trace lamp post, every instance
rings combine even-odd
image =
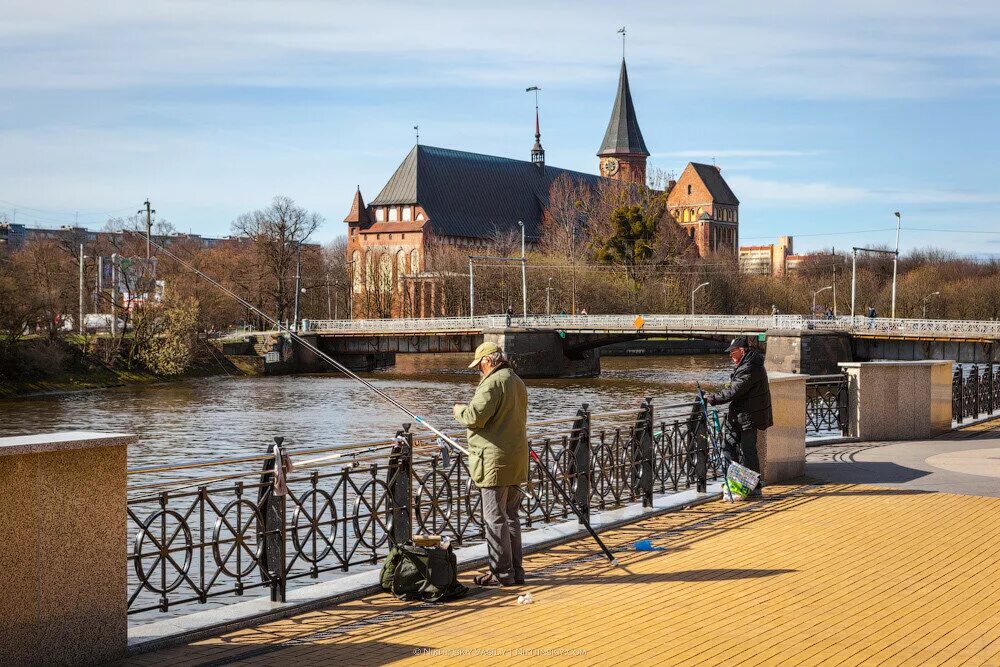
[[[691,295],[691,314],[694,315],[695,313],[695,294],[701,289],[709,285],[711,282],[704,282],[692,290]]]
[[[527,315],[527,294],[526,271],[525,238],[525,227],[523,221],[518,220],[518,224],[521,232],[521,261],[522,283],[522,298],[523,314],[525,318]]]
[[[469,262],[469,288],[470,310],[470,319],[474,321],[474,306],[475,304],[474,289],[473,259],[470,255]]]
[[[83,244],[80,244],[79,259],[79,324],[78,328],[81,335],[85,333],[84,318],[84,262],[87,257],[84,253],[84,248]]]
[[[812,312],[815,316],[816,310],[816,298],[818,294],[826,290],[832,290],[834,286],[826,286],[812,292]]]
[[[299,295],[305,291],[301,289],[301,240],[297,242],[295,288],[294,309],[292,330],[298,332],[298,327],[300,300]]]
[[[893,213],[897,219],[896,235],[895,254],[893,260],[893,276],[892,285],[891,308],[891,319],[895,319],[896,292],[897,282],[897,271],[899,248],[899,242],[901,222],[901,213],[897,211]]]
[[[546,315],[549,316],[550,314],[550,301],[551,283],[552,279],[550,276],[548,279],[548,283],[546,287]]]
[[[927,295],[922,298],[923,312],[923,319],[926,319],[927,315],[927,303],[930,298],[937,295],[941,295],[939,291],[935,291]]]

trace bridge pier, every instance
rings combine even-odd
[[[831,374],[841,372],[837,365],[842,362],[850,362],[854,360],[850,334],[844,332],[816,330],[767,330],[766,335],[766,346],[765,365],[768,371],[775,371],[813,375]]]
[[[600,375],[600,354],[598,349],[592,349],[567,352],[565,341],[557,332],[519,331],[515,329],[484,330],[484,341],[494,342],[503,349],[513,369],[519,376],[527,378],[572,378],[595,377]]]

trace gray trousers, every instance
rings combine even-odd
[[[519,515],[522,493],[519,486],[481,487],[483,515],[489,556],[489,568],[496,578],[505,583],[513,583],[515,579],[523,579],[525,574],[522,564],[522,550]]]

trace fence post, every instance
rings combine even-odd
[[[285,602],[285,539],[286,535],[285,514],[285,496],[276,496],[273,492],[273,476],[276,460],[273,456],[283,442],[283,437],[274,437],[274,443],[268,446],[267,453],[272,456],[264,459],[258,494],[258,505],[263,516],[263,527],[261,541],[263,545],[259,564],[262,576],[270,579],[270,593],[272,602]]]
[[[849,379],[846,370],[841,371],[841,382],[838,389],[838,421],[840,425],[842,436],[849,436],[850,419],[849,406]]]
[[[391,472],[390,495],[392,510],[392,524],[393,542],[398,545],[409,541],[412,537],[412,454],[413,436],[410,431],[411,423],[404,423],[401,430],[396,432],[396,442],[390,454],[389,463]]]
[[[652,398],[646,397],[644,404],[642,417],[643,421],[642,434],[640,442],[640,486],[643,497],[642,501],[643,507],[652,507],[653,501],[654,478],[653,455],[654,450],[653,441],[653,434],[654,422]]]
[[[986,364],[985,376],[984,378],[987,384],[987,390],[986,394],[987,404],[983,410],[988,414],[992,414],[996,405],[996,397],[994,392],[995,388],[994,381],[994,371],[992,362]]]
[[[583,403],[581,409],[577,413],[577,418],[573,423],[573,430],[575,441],[573,449],[575,473],[574,501],[581,514],[589,521],[590,517],[590,487],[592,470],[591,443],[591,414],[589,410],[589,404]]]
[[[960,424],[963,422],[964,414],[964,384],[963,369],[961,365],[957,364],[954,371],[953,382],[953,409],[955,421]]]
[[[972,392],[973,408],[973,418],[978,419],[980,411],[979,378],[978,365],[973,365],[970,375],[969,380]]]

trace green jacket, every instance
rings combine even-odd
[[[501,366],[481,381],[469,405],[455,405],[454,418],[468,429],[469,466],[472,479],[478,487],[512,486],[526,482],[528,477],[528,446],[526,430],[527,414],[527,392],[523,382],[508,366]]]

